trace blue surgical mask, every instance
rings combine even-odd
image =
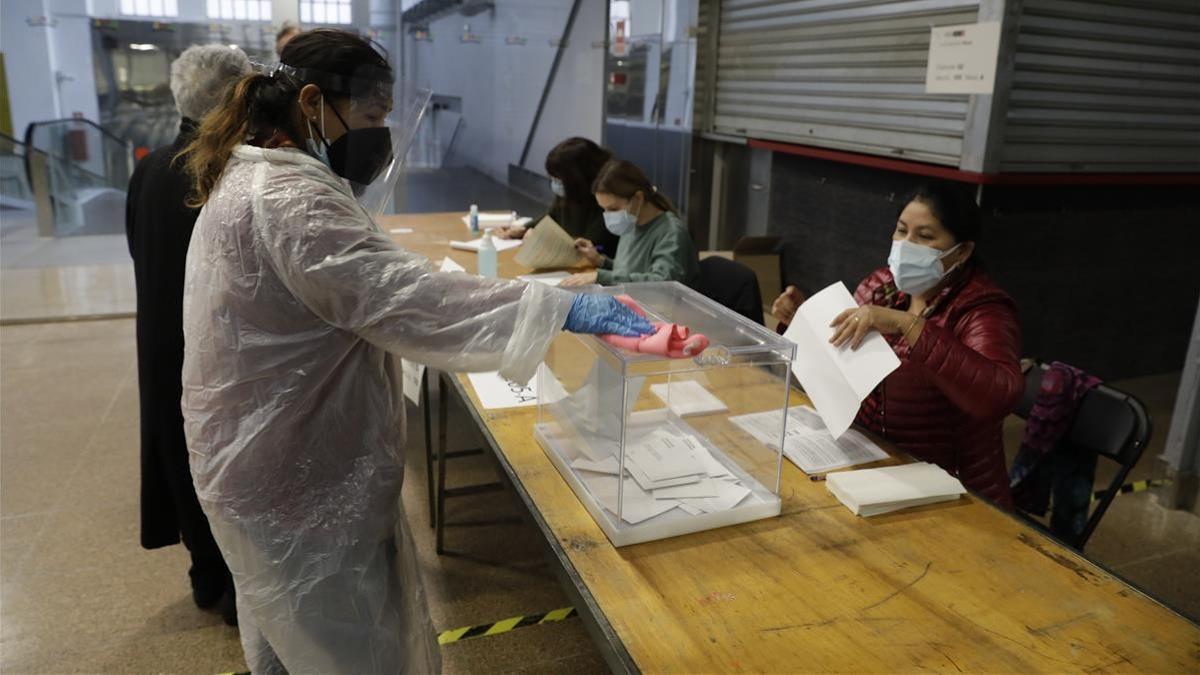
[[[605,227],[614,235],[620,237],[632,230],[636,225],[637,219],[635,215],[624,209],[614,211],[605,211],[603,215]]]
[[[319,140],[316,135],[311,120],[305,119],[309,136],[306,140],[306,146],[308,152],[327,166],[331,168],[331,164],[328,154],[328,146],[325,141],[326,135],[324,120],[324,103],[322,97],[320,105],[320,117],[319,121],[320,129]]]
[[[913,295],[919,295],[937,285],[950,270],[946,269],[942,261],[945,257],[958,248],[959,244],[945,251],[903,240],[893,240],[888,263],[898,290]]]
[[[562,182],[555,178],[551,178],[550,183],[550,188],[553,194],[559,197],[565,197],[565,189]]]

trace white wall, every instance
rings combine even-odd
[[[421,86],[428,87],[438,94],[463,97],[464,124],[455,148],[456,158],[505,183],[509,164],[518,163],[557,48],[550,43],[561,37],[572,3],[567,0],[497,0],[495,11],[469,17],[453,14],[430,24],[431,42],[408,42],[406,72]],[[605,3],[594,0],[583,0],[526,166],[540,171],[547,150],[565,137],[579,135],[599,140],[601,131],[603,49],[592,44],[604,40]],[[461,42],[464,24],[482,40],[479,44]],[[525,38],[525,45],[506,45],[507,37]]]
[[[31,17],[49,16],[43,0],[3,0],[0,4],[0,49],[4,50],[14,135],[22,137],[29,122],[57,118],[59,114],[58,90],[54,83],[51,38],[52,27],[46,26],[30,26],[27,21]]]
[[[61,117],[72,117],[78,114],[92,121],[99,121],[99,111],[92,51],[91,20],[87,13],[87,0],[45,0],[56,23],[50,32],[53,63],[58,75],[59,111]]]

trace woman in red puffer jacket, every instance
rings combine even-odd
[[[859,285],[854,297],[861,307],[841,313],[834,321],[831,342],[856,348],[871,330],[882,333],[902,362],[862,404],[856,422],[917,458],[936,463],[960,478],[966,487],[1006,508],[1012,507],[1002,439],[1002,423],[1022,395],[1023,379],[1019,365],[1020,335],[1014,302],[994,283],[975,258],[975,244],[980,228],[979,210],[970,194],[955,186],[930,185],[917,190],[897,218],[887,267],[876,270]],[[791,286],[775,303],[774,314],[789,322],[801,297]]]

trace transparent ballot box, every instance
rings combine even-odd
[[[780,513],[779,484],[794,344],[676,282],[630,284],[601,291],[634,298],[653,322],[675,323],[709,339],[705,351],[683,359],[629,351],[595,336],[563,333],[552,345],[538,374],[538,403],[535,436],[566,481],[615,546],[623,546],[775,516]]]

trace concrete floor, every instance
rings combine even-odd
[[[236,631],[191,603],[185,550],[180,546],[145,552],[138,544],[138,417],[133,320],[63,321],[64,316],[119,314],[132,308],[132,279],[119,234],[91,247],[71,243],[12,250],[8,233],[0,233],[3,263],[0,352],[0,671],[16,673],[79,672],[227,672],[245,669]],[[537,529],[523,522],[449,528],[445,541],[451,555],[436,556],[428,520],[420,415],[412,408],[403,500],[418,549],[433,624],[441,631],[570,606],[545,559]],[[1200,516],[1161,509],[1152,492],[1119,496],[1089,544],[1085,553],[1185,614],[1200,620]],[[578,617],[564,621],[443,646],[443,665],[447,673],[533,672],[586,674],[605,670]],[[451,171],[409,177],[410,210],[461,210],[464,199],[487,209],[512,208],[533,214],[537,207],[477,174]],[[1142,397],[1155,424],[1155,435],[1132,479],[1154,478],[1178,380],[1172,375],[1113,383]],[[521,515],[510,493],[496,493],[450,501],[446,512],[450,521],[492,521]],[[452,462],[449,473],[451,485],[491,481],[497,470],[482,456]],[[477,444],[461,409],[451,412],[452,447]],[[1008,446],[1015,451],[1022,425],[1011,419]]]

